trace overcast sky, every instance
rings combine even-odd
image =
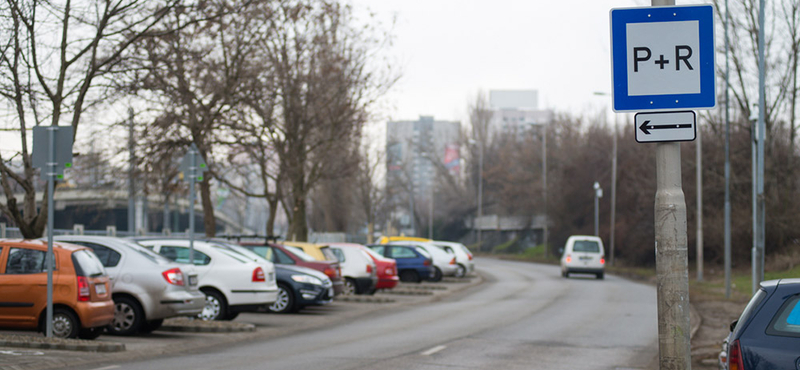
[[[422,115],[433,115],[436,119],[465,121],[468,104],[479,90],[506,89],[533,89],[539,91],[539,107],[578,113],[610,107],[610,97],[596,96],[593,92],[610,92],[609,13],[611,8],[649,6],[650,0],[361,0],[352,0],[357,7],[366,6],[386,19],[396,14],[397,22],[394,31],[396,41],[391,52],[399,61],[404,74],[387,100],[389,106],[381,111],[385,117],[394,120],[410,120]],[[688,3],[678,0],[679,5]]]

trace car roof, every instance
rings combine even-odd
[[[386,244],[393,241],[411,241],[426,242],[430,242],[433,240],[426,238],[415,237],[407,236],[384,236],[379,239],[378,244]]]
[[[0,239],[0,245],[25,247],[32,247],[38,249],[46,249],[48,245],[47,240],[13,239]],[[83,246],[71,244],[64,242],[54,242],[53,244],[54,248],[59,248],[70,251],[82,250],[83,249],[89,249]]]

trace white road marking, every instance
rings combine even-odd
[[[421,355],[425,356],[429,356],[443,350],[448,347],[441,345],[439,346],[437,346],[430,349],[421,353]]]
[[[94,370],[108,370],[120,368],[120,366],[118,365],[113,365],[109,366],[93,369]]]

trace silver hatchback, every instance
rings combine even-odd
[[[165,318],[181,316],[195,316],[201,312],[205,304],[205,295],[197,289],[197,273],[192,265],[174,262],[130,241],[112,237],[73,235],[55,236],[57,241],[81,245],[92,248],[105,267],[112,282],[112,293],[115,306],[115,317],[108,329],[111,334],[127,335],[150,332],[159,328]]]

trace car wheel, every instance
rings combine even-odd
[[[354,280],[350,278],[345,278],[342,295],[353,295],[358,293],[357,290],[356,284]]]
[[[278,292],[276,301],[268,307],[271,312],[280,313],[290,313],[296,311],[295,305],[295,301],[293,293],[291,289],[287,286],[283,284],[278,284]]]
[[[598,279],[604,279],[604,273],[602,272],[598,273],[596,275],[597,280]]]
[[[442,271],[438,267],[434,267],[435,269],[433,277],[430,280],[434,282],[438,282],[442,280],[443,275]]]
[[[205,305],[202,311],[198,316],[198,318],[205,321],[222,320],[226,313],[227,309],[224,297],[218,291],[207,289],[202,291],[206,296]]]
[[[457,264],[457,270],[455,276],[455,277],[460,278],[462,278],[466,276],[466,267],[463,265],[459,264],[458,266]]]
[[[159,319],[157,320],[151,320],[144,323],[140,329],[140,333],[150,333],[154,331],[159,329],[163,324],[164,320],[163,319]]]
[[[80,329],[78,320],[75,314],[70,310],[62,308],[55,308],[53,312],[52,333],[55,338],[76,338],[79,334]]]
[[[417,272],[412,270],[406,270],[401,272],[399,277],[401,281],[406,282],[412,282],[416,283],[420,282],[420,278]]]
[[[113,321],[108,328],[110,334],[119,335],[131,335],[138,332],[144,321],[144,316],[142,308],[135,299],[126,296],[114,297],[114,304],[115,308]]]
[[[92,340],[97,338],[103,333],[105,328],[103,327],[95,327],[93,328],[87,328],[81,329],[78,335],[78,338],[88,340]]]

